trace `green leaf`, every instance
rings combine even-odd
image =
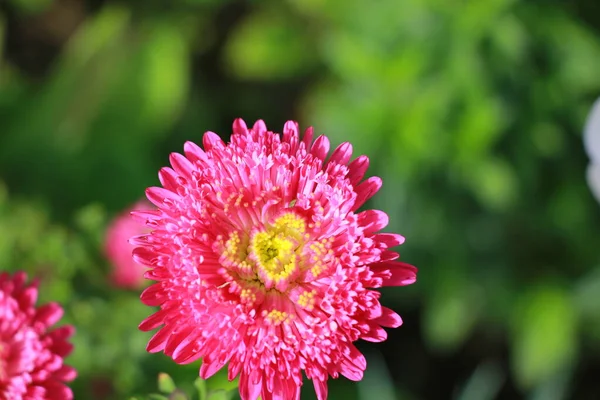
[[[229,392],[224,390],[217,390],[209,392],[207,400],[230,400],[232,397],[233,392]]]
[[[238,380],[237,378],[231,381],[229,381],[228,377],[228,373],[226,368],[219,371],[208,380],[206,381],[207,387],[209,391],[218,390],[222,390],[229,391],[238,388]]]
[[[169,400],[169,398],[163,395],[155,394],[151,394],[147,396],[147,400]]]
[[[477,366],[471,377],[467,381],[457,397],[458,400],[491,400],[496,398],[504,383],[505,379],[503,368],[496,361],[490,361],[484,362]]]
[[[314,51],[307,38],[306,32],[295,26],[292,18],[285,18],[272,11],[263,11],[251,15],[235,29],[225,49],[225,57],[228,68],[236,76],[247,79],[255,79],[274,80],[296,76],[307,70],[314,62],[315,58],[310,56]]]
[[[2,206],[8,201],[8,197],[9,193],[8,194],[8,189],[4,183],[4,182],[0,180],[0,206]]]
[[[377,393],[377,400],[393,400],[398,398],[396,395],[394,385],[385,361],[380,353],[375,351],[364,354],[369,361],[369,367],[365,372],[364,377],[361,381],[357,382],[358,396],[360,400],[365,400],[373,398],[373,393]]]
[[[477,163],[477,168],[472,168],[467,171],[468,178],[468,182],[478,199],[487,207],[494,210],[503,210],[514,204],[518,196],[518,188],[517,177],[513,167],[504,160],[490,157]]]
[[[205,380],[201,378],[197,378],[194,383],[194,385],[197,390],[199,398],[199,400],[207,400],[207,386]]]
[[[137,76],[142,93],[141,102],[141,116],[147,121],[149,126],[157,125],[161,126],[170,125],[179,113],[184,103],[189,85],[188,56],[188,50],[182,34],[173,24],[162,23],[153,25],[141,54],[142,60]]]
[[[582,317],[586,317],[593,320],[600,320],[600,267],[597,267],[583,276],[575,287],[574,294],[574,301],[578,310],[580,310]]]
[[[460,278],[458,272],[454,269],[455,276],[450,276],[440,281],[439,286],[434,292],[426,307],[423,326],[425,339],[430,346],[438,351],[445,352],[452,352],[465,341],[475,325],[479,316],[482,307],[481,294],[471,284],[466,277]]]
[[[560,400],[569,398],[569,395],[571,391],[571,385],[573,378],[574,367],[573,369],[571,365],[569,368],[562,369],[556,373],[550,376],[542,382],[534,389],[529,397],[529,400]]]
[[[20,11],[26,14],[38,14],[44,11],[53,4],[53,0],[12,0],[11,2],[13,6],[14,6]]]
[[[539,384],[554,374],[570,365],[577,351],[577,319],[574,306],[568,294],[560,288],[549,285],[545,285],[531,290],[523,296],[517,304],[512,345],[512,365],[516,380],[522,388],[529,389]]]
[[[92,18],[86,21],[85,25],[83,25],[73,37],[65,50],[62,68],[63,73],[70,72],[66,70],[77,66],[81,67],[93,57],[97,56],[102,50],[106,49],[122,40],[122,36],[127,28],[129,20],[129,11],[124,8],[111,6],[104,8]]]
[[[174,392],[176,390],[176,386],[173,380],[168,374],[164,373],[159,373],[158,378],[158,386],[159,390],[163,393],[169,394]]]

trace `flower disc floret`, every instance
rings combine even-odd
[[[246,233],[235,230],[231,232],[224,246],[222,263],[231,267],[232,271],[238,270],[238,281],[258,281],[266,289],[275,289],[281,292],[285,291],[290,281],[297,276],[301,266],[301,254],[305,229],[305,223],[301,218],[291,213],[287,213],[275,220],[272,226],[268,226],[262,230],[255,230],[249,238],[242,241],[241,237]]]
[[[360,339],[378,342],[386,339],[385,327],[398,327],[402,321],[397,314],[379,303],[378,287],[408,285],[416,280],[416,268],[398,261],[399,254],[390,249],[405,241],[401,235],[378,232],[388,224],[387,214],[377,210],[357,211],[382,185],[378,177],[363,179],[368,166],[368,158],[363,155],[350,162],[352,146],[344,142],[327,158],[330,143],[324,135],[313,141],[313,132],[310,127],[301,139],[295,122],[287,122],[281,135],[269,131],[261,120],[250,129],[240,120],[235,120],[230,143],[226,144],[215,133],[207,132],[203,139],[203,149],[190,141],[184,145],[184,154],[171,154],[171,168],[164,168],[158,173],[162,186],[147,189],[147,198],[157,206],[157,210],[134,212],[135,216],[153,230],[150,234],[133,238],[135,260],[150,268],[145,277],[157,281],[141,295],[143,303],[160,308],[140,325],[141,330],[160,328],[147,345],[150,352],[163,352],[181,364],[203,359],[199,374],[206,379],[227,364],[229,380],[238,377],[241,400],[299,399],[303,373],[312,380],[319,400],[327,399],[327,378],[343,375],[352,380],[361,380],[367,361],[352,343]]]

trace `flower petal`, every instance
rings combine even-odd
[[[403,322],[401,318],[397,313],[390,309],[386,307],[382,307],[382,315],[378,318],[373,321],[377,323],[384,327],[395,328],[401,326]]]
[[[315,389],[316,395],[318,400],[327,400],[328,394],[328,390],[327,381],[322,381],[317,379],[313,379],[313,385]]]

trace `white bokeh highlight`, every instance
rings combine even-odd
[[[591,191],[597,200],[600,202],[600,163],[596,164],[591,162],[587,169],[586,175],[587,181]]]
[[[594,104],[587,120],[584,130],[584,135],[583,139],[585,148],[590,160],[586,175],[588,184],[592,193],[600,203],[600,97]]]

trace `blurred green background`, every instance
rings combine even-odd
[[[383,302],[401,313],[405,322],[384,344],[359,344],[370,362],[365,378],[359,385],[341,379],[331,383],[331,399],[446,399],[469,400],[514,399],[548,400],[600,398],[600,212],[585,182],[586,159],[581,140],[582,127],[592,103],[600,93],[600,5],[596,0],[556,1],[483,0],[284,0],[258,1],[194,0],[0,0],[0,270],[23,269],[42,278],[42,301],[58,300],[67,308],[63,322],[76,324],[75,350],[69,361],[80,373],[73,385],[77,399],[122,399],[156,390],[156,374],[165,370],[178,382],[192,384],[199,365],[178,366],[164,356],[145,354],[145,343],[150,335],[137,331],[137,324],[152,311],[138,301],[139,292],[113,288],[107,281],[111,266],[102,253],[104,230],[112,218],[141,197],[145,188],[157,184],[157,169],[167,164],[170,151],[181,151],[185,140],[200,142],[203,131],[214,130],[226,138],[236,116],[250,123],[259,118],[277,132],[288,118],[327,134],[335,144],[351,140],[356,154],[367,154],[373,163],[369,173],[383,177],[384,187],[369,206],[387,211],[391,218],[390,230],[406,235],[401,257],[421,269],[416,286],[384,290]],[[208,384],[221,388],[226,375],[220,374]],[[314,399],[312,385],[305,385],[302,398]]]

